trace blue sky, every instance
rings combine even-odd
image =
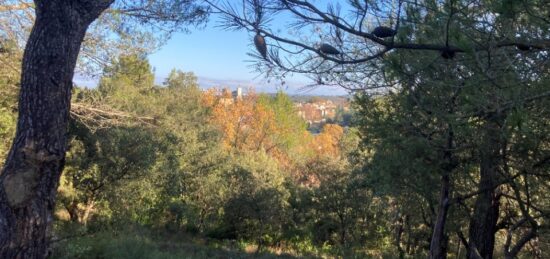
[[[211,22],[207,28],[200,30],[193,30],[190,34],[177,33],[158,51],[152,54],[149,58],[152,65],[156,68],[156,72],[160,75],[167,75],[173,67],[187,71],[192,71],[201,76],[217,77],[227,79],[252,79],[253,77],[244,60],[248,58],[245,53],[248,51],[248,36],[246,32],[240,31],[225,31],[219,28],[215,28]]]
[[[220,86],[227,86],[233,88],[240,87],[255,87],[257,92],[274,92],[282,86],[278,83],[267,83],[262,76],[249,67],[250,63],[246,61],[252,59],[246,53],[253,51],[248,33],[244,31],[228,31],[218,27],[218,19],[214,16],[210,20],[206,28],[199,30],[192,30],[189,34],[177,33],[163,46],[149,57],[151,65],[154,67],[158,82],[166,77],[172,68],[194,72],[199,78],[199,82],[203,87]],[[308,79],[302,76],[295,76],[288,79],[286,86],[283,90],[291,94],[332,95],[344,95],[348,93],[341,88],[329,87],[321,87],[304,92],[302,86],[308,83]]]

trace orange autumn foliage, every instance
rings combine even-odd
[[[271,143],[270,138],[277,129],[274,119],[273,111],[266,108],[256,102],[257,97],[253,92],[241,98],[234,99],[228,91],[224,91],[221,95],[215,95],[215,91],[205,92],[203,99],[203,104],[212,108],[211,123],[219,128],[223,136],[224,146],[229,149],[234,148],[238,150],[253,150],[255,151],[263,149],[268,151],[274,147],[274,143]]]
[[[344,134],[344,129],[340,126],[336,124],[325,124],[320,134],[316,135],[310,144],[312,149],[317,156],[321,156],[340,157],[340,141]]]
[[[223,146],[229,151],[264,151],[271,157],[277,161],[278,165],[297,179],[308,179],[315,182],[314,178],[301,175],[304,169],[302,163],[313,163],[321,158],[338,159],[340,155],[340,142],[344,134],[344,130],[341,126],[334,124],[326,124],[319,135],[313,135],[307,130],[297,130],[284,123],[277,122],[275,109],[267,105],[254,94],[249,94],[240,98],[233,97],[229,91],[210,90],[204,93],[203,104],[211,109],[209,122],[217,128],[222,135]],[[298,144],[289,148],[280,140],[291,135],[299,140]]]

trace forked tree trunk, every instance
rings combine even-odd
[[[46,236],[51,225],[56,193],[60,175],[64,165],[67,145],[67,131],[73,74],[79,50],[87,28],[114,0],[35,0],[36,20],[26,46],[23,59],[17,130],[11,149],[0,177],[0,258],[45,258],[48,242]]]
[[[95,200],[91,200],[86,204],[85,209],[83,213],[82,217],[80,221],[82,223],[86,226],[90,218],[90,216],[94,208],[95,204]]]
[[[501,160],[500,150],[502,145],[502,134],[500,125],[500,121],[496,116],[486,121],[484,136],[484,140],[480,152],[480,178],[478,188],[481,192],[477,197],[474,208],[474,213],[471,219],[469,229],[469,244],[467,253],[469,259],[476,259],[480,258],[487,259],[492,259],[495,242],[496,227],[499,214],[499,197],[496,191],[499,175],[498,170]]]

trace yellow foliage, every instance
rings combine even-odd
[[[314,137],[313,141],[311,143],[311,149],[315,152],[317,156],[321,156],[340,157],[340,148],[339,144],[344,134],[344,129],[340,126],[336,124],[325,124],[320,134]]]
[[[262,149],[269,150],[275,148],[275,144],[271,142],[270,138],[277,130],[275,121],[273,111],[256,102],[257,96],[254,94],[249,94],[243,98],[233,99],[228,91],[223,92],[220,96],[216,96],[214,91],[205,92],[203,99],[203,103],[212,108],[211,123],[219,128],[223,135],[224,146],[227,148],[234,148],[238,150],[246,150],[257,151]]]

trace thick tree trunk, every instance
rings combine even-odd
[[[481,145],[480,156],[480,178],[478,188],[481,192],[477,197],[474,208],[474,213],[470,222],[469,235],[468,258],[475,258],[492,259],[495,241],[496,226],[499,214],[499,196],[496,191],[499,175],[498,170],[501,160],[500,150],[502,145],[502,132],[497,119],[493,118],[486,121],[484,136],[484,140]]]
[[[47,249],[47,233],[52,221],[52,213],[55,206],[55,197],[60,175],[64,165],[67,145],[67,128],[69,116],[72,80],[79,49],[87,28],[110,4],[114,0],[35,0],[36,20],[26,46],[23,59],[17,132],[0,178],[0,258],[45,258]]]

